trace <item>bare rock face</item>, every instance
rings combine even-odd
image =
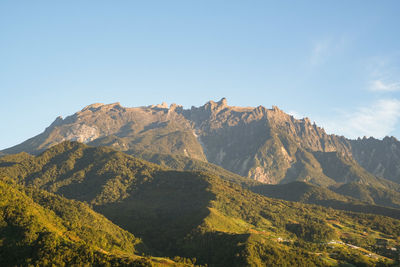
[[[338,168],[357,164],[352,158],[354,153],[354,158],[373,173],[385,176],[393,173],[392,180],[396,180],[400,171],[396,164],[386,164],[378,160],[378,156],[371,155],[370,149],[362,150],[366,146],[360,141],[351,141],[335,135],[329,135],[321,128],[311,123],[308,118],[298,120],[274,106],[270,110],[262,106],[254,107],[241,107],[229,106],[226,99],[222,98],[219,102],[209,101],[203,106],[187,109],[175,104],[169,106],[165,103],[146,107],[126,108],[117,103],[107,105],[98,103],[87,106],[80,111],[64,119],[59,117],[42,133],[16,146],[2,151],[2,153],[16,153],[24,151],[31,153],[37,153],[65,140],[73,140],[98,146],[105,145],[134,154],[139,151],[149,151],[157,153],[175,154],[210,162],[236,173],[262,182],[273,184],[300,180],[328,186],[339,181],[333,174],[326,174],[326,160],[332,160],[315,153],[328,153],[337,159]],[[390,155],[397,156],[400,146],[396,140],[385,146],[384,150],[396,151]],[[362,173],[360,177],[348,176],[352,180],[375,182],[373,175]]]
[[[350,142],[354,159],[363,167],[374,175],[388,179],[395,182],[400,183],[400,142],[394,137],[385,137],[382,141],[374,138],[364,138],[363,139],[351,140]]]
[[[277,182],[275,178],[267,173],[266,173],[264,168],[260,167],[256,167],[249,170],[248,175],[250,177],[260,182],[268,184],[276,184]]]
[[[78,141],[78,142],[87,143],[99,137],[99,130],[95,127],[88,126],[84,124],[77,124],[79,125],[74,125],[69,129],[66,131],[65,136],[65,140]]]
[[[148,150],[160,153],[172,153],[203,160],[207,160],[200,145],[197,141],[189,122],[181,115],[176,112],[180,106],[171,106],[171,111],[166,104],[147,107],[127,108],[123,107],[118,103],[109,104],[107,105],[97,103],[87,106],[80,111],[64,119],[59,118],[41,134],[5,151],[7,153],[16,153],[19,151],[25,151],[31,153],[37,153],[65,140],[71,140],[98,145],[107,145],[124,151],[132,149],[135,150]]]
[[[211,101],[200,107],[193,107],[189,110],[181,111],[186,119],[191,122],[201,144],[208,161],[221,166],[231,171],[265,183],[278,183],[285,180],[298,179],[299,172],[294,179],[292,175],[304,159],[298,157],[298,151],[308,150],[326,152],[339,151],[341,155],[351,156],[351,149],[345,138],[326,134],[324,130],[311,123],[309,119],[297,120],[293,117],[285,113],[277,107],[270,109],[261,106],[253,108],[249,107],[245,108],[228,106],[226,99],[217,102]],[[320,169],[318,174],[325,178],[323,184],[332,184],[336,181],[329,180]],[[311,180],[307,175],[303,175],[302,180]]]

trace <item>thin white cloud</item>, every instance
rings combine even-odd
[[[373,80],[370,84],[369,90],[374,91],[389,92],[400,91],[400,82],[394,82],[390,83],[377,79],[379,80]]]
[[[400,81],[398,78],[400,74],[400,71],[398,67],[399,57],[395,55],[389,58],[387,57],[376,57],[371,59],[369,64],[367,64],[367,68],[369,71],[369,83],[368,90],[376,92],[391,92],[400,91]]]
[[[344,36],[340,37],[336,37],[334,38],[332,37],[321,39],[315,42],[314,43],[311,50],[311,54],[309,59],[312,66],[316,66],[320,65],[324,63],[335,54],[339,52],[345,48],[350,42],[350,39]]]
[[[391,134],[398,124],[400,120],[400,100],[394,99],[381,99],[367,107],[361,107],[349,112],[340,114],[339,117],[324,124],[326,130],[330,133],[340,134],[350,138],[354,138],[366,136],[372,136],[378,138],[382,138]]]
[[[321,40],[315,43],[313,48],[312,49],[310,60],[311,65],[318,65],[325,61],[326,58],[330,56],[329,55],[331,51],[331,41],[327,39],[325,40]]]

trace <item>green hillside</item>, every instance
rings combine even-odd
[[[400,210],[395,206],[394,208],[390,208],[390,203],[384,203],[387,205],[378,206],[372,201],[362,201],[365,199],[362,196],[356,197],[356,191],[349,190],[349,195],[344,194],[340,194],[326,188],[303,182],[293,182],[286,184],[272,185],[264,184],[251,187],[252,191],[263,195],[269,197],[291,201],[319,205],[336,209],[350,211],[368,213],[387,216],[397,219],[400,219]],[[381,195],[379,199],[384,198]],[[361,185],[359,184],[355,184],[354,186]],[[348,184],[346,184],[341,187],[344,187]]]
[[[0,155],[0,165],[1,167],[10,166],[16,163],[33,158],[33,156],[25,152],[20,152],[22,153],[7,155]]]
[[[348,197],[338,194],[326,188],[317,186],[306,182],[297,181],[286,184],[279,184],[275,185],[265,184],[259,185],[252,188],[252,191],[271,197],[275,198],[284,199],[290,201],[294,201],[308,203],[314,203],[323,200],[328,200],[328,199],[344,201],[348,201],[350,199]]]
[[[86,201],[92,204],[103,204],[109,202],[113,202],[124,199],[128,196],[128,191],[132,191],[141,183],[146,183],[149,178],[150,180],[155,172],[162,170],[162,168],[156,165],[127,155],[105,147],[96,148],[87,146],[76,142],[64,142],[53,147],[34,158],[22,161],[11,166],[0,168],[0,175],[4,177],[16,178],[21,184],[38,188],[62,195],[68,198]]]
[[[150,266],[150,261],[134,255],[140,254],[146,250],[140,239],[136,238],[131,234],[115,225],[101,215],[94,212],[85,204],[75,201],[66,199],[46,192],[29,189],[26,190],[18,186],[0,181],[0,266],[7,266],[42,266],[54,264],[60,266],[82,265],[86,264],[95,265],[119,265]]]
[[[197,263],[212,266],[258,266],[262,265],[331,266],[347,263],[366,266],[394,264],[396,257],[391,248],[400,249],[400,221],[382,216],[344,212],[312,205],[290,202],[268,198],[244,189],[238,184],[222,180],[219,176],[204,172],[172,171],[108,148],[96,148],[73,142],[65,142],[48,150],[36,157],[14,162],[11,166],[0,167],[0,178],[13,179],[26,186],[44,189],[69,198],[84,201],[113,222],[143,240],[152,256],[170,257],[180,262],[182,258],[196,258]]]
[[[367,185],[358,183],[348,183],[336,187],[332,187],[332,190],[340,194],[353,197],[365,202],[378,205],[391,207],[395,208],[400,209],[400,193],[390,188],[398,189],[394,186],[389,188],[385,187],[379,187],[371,185]]]

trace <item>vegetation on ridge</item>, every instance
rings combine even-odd
[[[374,205],[375,202],[365,201],[363,202],[354,198],[337,193],[326,188],[303,182],[298,181],[285,184],[272,185],[266,184],[257,185],[250,188],[252,191],[263,195],[269,197],[298,202],[319,205],[336,209],[350,211],[368,213],[387,216],[397,219],[400,219],[400,210],[396,206],[390,209],[391,203],[390,201],[383,204],[387,207]],[[355,186],[363,186],[359,184],[355,184]],[[354,195],[354,192],[349,194],[350,196]],[[342,186],[348,185],[346,184]]]

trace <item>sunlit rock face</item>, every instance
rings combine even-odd
[[[306,118],[298,120],[274,106],[270,109],[261,106],[255,107],[243,107],[229,106],[227,100],[224,98],[217,102],[211,101],[202,106],[185,109],[179,105],[173,104],[169,106],[166,104],[129,108],[121,106],[120,103],[106,104],[94,103],[63,119],[59,117],[42,133],[16,146],[2,151],[2,153],[15,153],[23,151],[31,153],[38,153],[49,147],[66,140],[73,140],[97,146],[108,146],[133,154],[139,151],[148,151],[156,153],[174,154],[210,162],[236,173],[262,182],[274,184],[300,180],[326,185],[334,184],[338,180],[324,170],[325,162],[329,157],[315,156],[316,152],[331,153],[343,167],[357,164],[354,159],[374,174],[399,180],[400,168],[398,161],[380,160],[378,150],[391,151],[390,157],[398,159],[400,146],[397,140],[372,141],[358,140],[353,141],[334,135],[330,135]],[[373,143],[377,143],[378,149],[370,149]]]

